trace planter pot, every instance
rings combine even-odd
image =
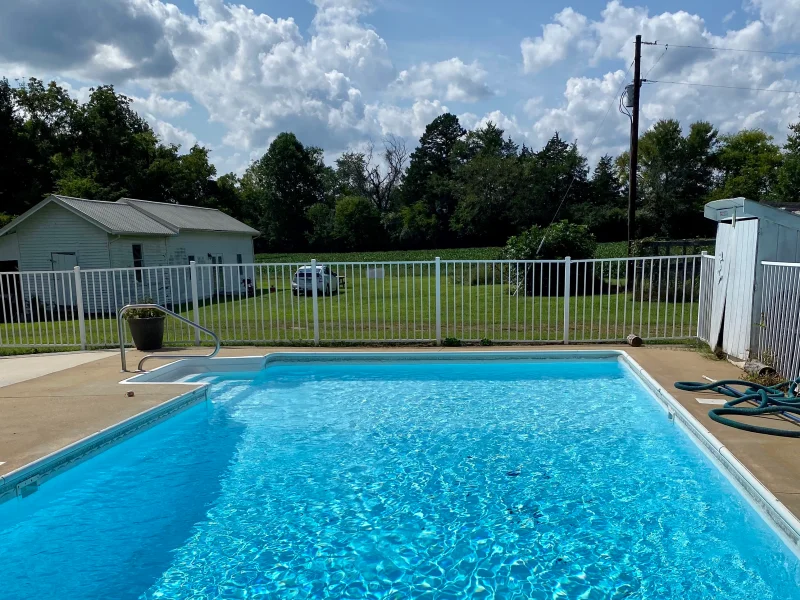
[[[160,317],[144,318],[134,318],[127,320],[136,349],[143,351],[156,350],[161,348],[163,344],[165,321],[165,317],[161,316]]]

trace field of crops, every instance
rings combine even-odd
[[[341,253],[291,253],[259,254],[255,257],[257,262],[266,263],[288,263],[307,262],[314,258],[321,262],[421,261],[433,260],[437,255],[443,260],[493,260],[498,258],[502,249],[498,247],[486,247],[482,248],[465,248],[430,250],[407,250]],[[599,243],[594,257],[606,259],[627,257],[627,241]],[[680,254],[679,248],[675,248],[672,254]]]

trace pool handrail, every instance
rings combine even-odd
[[[212,358],[217,355],[220,349],[220,338],[212,331],[186,318],[159,304],[145,303],[131,304],[126,305],[120,309],[117,316],[121,358],[122,371],[127,373],[126,357],[124,343],[124,335],[122,322],[124,314],[128,311],[134,309],[151,309],[160,311],[177,319],[207,334],[212,337],[215,343],[215,348],[209,355],[200,356],[204,358]],[[172,354],[166,355],[152,354],[148,354],[141,359],[137,367],[137,371],[142,372],[145,361],[158,358],[168,360],[172,359],[197,358],[199,355],[180,355]]]

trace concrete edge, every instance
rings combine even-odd
[[[201,386],[139,413],[111,426],[96,432],[67,446],[12,471],[0,477],[0,504],[15,497],[24,497],[36,491],[40,484],[66,470],[71,468],[114,445],[138,433],[207,398],[208,385]]]
[[[671,418],[677,419],[678,423],[737,489],[775,530],[791,550],[800,558],[800,520],[748,470],[746,466],[663,387],[625,351],[618,351],[621,362],[629,368],[632,374],[639,379],[667,411]]]

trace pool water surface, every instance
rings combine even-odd
[[[225,374],[213,380],[210,398],[50,480],[32,496],[0,504],[0,598],[323,598],[760,599],[800,600],[800,563],[791,551],[622,364],[615,360],[275,364],[258,373]]]

